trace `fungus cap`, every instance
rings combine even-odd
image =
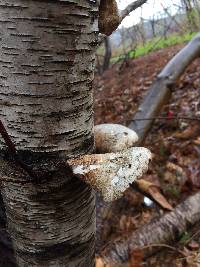
[[[94,127],[94,133],[95,139],[96,151],[100,153],[108,153],[121,151],[128,148],[132,147],[138,140],[138,136],[137,136],[136,132],[130,129],[129,128],[119,124],[101,124]]]
[[[68,164],[72,169],[74,174],[82,179],[87,183],[91,185],[96,190],[101,193],[105,201],[109,202],[117,199],[121,197],[130,184],[134,182],[136,179],[141,178],[144,173],[148,170],[148,165],[151,158],[151,152],[147,148],[139,147],[135,147],[116,153],[98,154],[81,156],[75,159],[68,160]]]

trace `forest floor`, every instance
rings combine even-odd
[[[200,190],[200,121],[195,118],[200,119],[200,58],[193,62],[178,82],[174,90],[170,102],[161,109],[159,115],[162,119],[155,120],[154,125],[145,142],[145,146],[151,150],[154,156],[149,171],[143,178],[155,184],[161,189],[164,196],[173,207],[184,200],[190,195]],[[151,84],[155,77],[167,63],[184,45],[176,45],[176,46],[165,48],[139,58],[121,62],[114,65],[100,77],[97,75],[94,82],[95,100],[95,124],[106,123],[119,123],[124,125],[128,125]],[[118,236],[134,231],[155,217],[164,213],[159,207],[148,207],[144,205],[143,197],[131,189],[127,190],[123,199],[119,203],[119,207],[118,212],[114,211],[109,218],[109,222],[105,222],[101,236],[103,243],[107,242]],[[200,223],[190,231],[183,233],[178,242],[170,248],[163,251],[145,261],[143,260],[142,251],[139,252],[139,256],[135,262],[131,261],[123,266],[137,267],[142,266],[163,267],[200,266]]]
[[[200,190],[200,123],[195,118],[200,118],[200,57],[188,69],[177,84],[169,104],[164,106],[160,113],[159,117],[166,117],[166,119],[156,120],[154,125],[146,140],[145,146],[151,150],[154,156],[149,171],[143,178],[152,182],[162,189],[162,193],[172,206],[174,207],[196,191]],[[155,77],[166,64],[182,47],[182,45],[178,45],[160,50],[139,58],[121,62],[112,66],[102,77],[96,76],[94,84],[95,98],[95,123],[120,123],[125,125],[129,124],[134,114]],[[154,206],[148,207],[144,205],[143,197],[131,189],[126,191],[124,198],[119,201],[118,210],[110,214],[109,220],[104,222],[101,238],[102,243],[106,243],[114,238],[134,231],[154,218],[162,215],[164,211],[159,208]],[[137,252],[137,256],[123,267],[137,267],[141,266],[156,267],[195,267],[200,266],[200,223],[188,232],[183,233],[178,242],[172,245],[171,248],[163,250],[147,260],[143,260],[142,250]],[[12,260],[12,252],[0,243],[0,266],[4,267],[14,267],[15,265]],[[0,221],[0,232],[1,235],[5,233],[5,228],[1,226],[6,224]],[[191,120],[181,119],[186,116]]]

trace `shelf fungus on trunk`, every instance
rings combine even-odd
[[[148,164],[151,158],[151,152],[147,148],[139,147],[134,147],[122,151],[122,152],[102,154],[97,154],[81,156],[77,158],[68,160],[68,165],[72,168],[74,175],[82,179],[87,183],[91,185],[94,189],[101,193],[105,201],[108,202],[115,200],[121,197],[130,184],[134,182],[136,179],[141,178],[144,173],[148,170]]]
[[[96,151],[99,153],[108,153],[121,151],[128,148],[132,147],[138,140],[138,136],[135,131],[132,130],[127,127],[124,126],[119,124],[99,124],[101,125],[96,125],[94,128],[94,133],[95,139]]]

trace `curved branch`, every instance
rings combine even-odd
[[[156,117],[159,113],[162,106],[171,98],[172,88],[174,88],[176,82],[184,72],[189,65],[197,58],[200,56],[200,33],[198,33],[179,53],[174,56],[159,74],[151,86],[148,92],[143,101],[139,107],[137,112],[135,113],[132,121],[128,128],[133,130],[138,134],[139,138],[139,142],[140,144],[144,141],[147,134],[151,128],[154,121],[153,118],[152,120],[138,121],[142,118],[148,119]]]
[[[112,34],[112,32],[116,30],[121,23],[123,19],[127,16],[134,10],[141,6],[148,1],[146,0],[137,0],[127,6],[123,11],[119,12],[117,5],[116,0],[101,0],[99,10],[99,32],[108,36]]]
[[[172,83],[177,81],[176,80],[184,73],[185,70],[194,60],[195,59],[200,56],[200,33],[198,33],[180,52],[169,61],[169,62],[161,72],[158,76],[158,78],[168,78]]]
[[[148,1],[146,0],[136,0],[136,1],[128,5],[125,9],[121,11],[120,18],[121,18],[120,23],[121,23],[123,19],[131,13],[131,12],[140,7],[145,3]]]

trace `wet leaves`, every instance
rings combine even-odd
[[[139,250],[134,250],[130,256],[129,259],[129,266],[132,267],[142,267],[143,259],[144,256],[142,250],[137,249]]]
[[[200,134],[200,120],[199,123],[196,125],[192,125],[185,129],[184,131],[175,133],[175,135],[173,135],[177,138],[182,139],[192,139],[196,137]]]

